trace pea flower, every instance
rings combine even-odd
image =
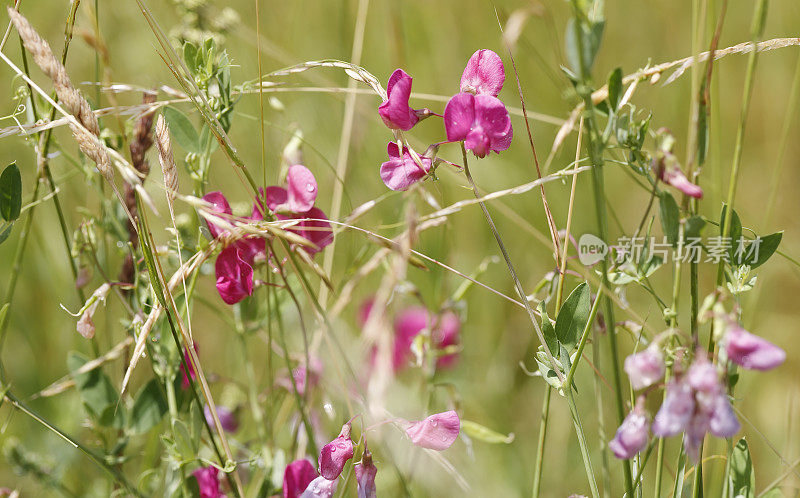
[[[217,415],[224,430],[228,432],[236,432],[239,426],[238,421],[233,411],[226,407],[221,405],[216,405]],[[209,407],[205,404],[204,409],[204,414],[207,424],[212,427],[214,426],[213,416]]]
[[[695,406],[694,398],[691,386],[685,382],[676,380],[672,380],[667,386],[664,400],[654,419],[652,430],[654,434],[660,437],[666,437],[673,436],[682,432],[691,419],[694,412]]]
[[[381,104],[378,109],[380,115],[387,127],[406,131],[410,130],[418,121],[430,115],[430,111],[426,109],[414,110],[409,107],[409,101],[412,83],[412,77],[402,70],[398,68],[393,72],[388,81],[387,88],[388,99]]]
[[[304,492],[311,482],[315,480],[318,476],[317,472],[310,461],[306,459],[300,459],[292,462],[285,468],[283,480],[283,498],[298,498]]]
[[[486,94],[459,93],[452,97],[446,106],[444,114],[445,129],[448,141],[454,142],[463,141],[467,149],[472,151],[476,157],[483,158],[492,151],[499,152],[509,148],[513,135],[513,130],[508,112],[503,103],[494,96]]]
[[[690,182],[678,165],[670,161],[666,161],[658,171],[659,179],[668,184],[674,187],[686,195],[694,198],[701,199],[703,195],[702,188]]]
[[[338,480],[329,480],[321,476],[313,480],[307,487],[300,496],[300,498],[332,498],[336,491],[338,484]]]
[[[377,495],[375,481],[377,470],[376,466],[373,464],[371,452],[365,447],[364,453],[360,462],[354,465],[354,472],[356,477],[357,487],[357,494],[358,498],[376,498]]]
[[[643,407],[643,397],[636,405],[634,409],[628,414],[616,432],[615,437],[609,442],[608,446],[617,458],[622,459],[630,459],[645,448],[647,445],[649,433],[649,421],[646,413]]]
[[[326,216],[322,210],[313,206],[317,196],[317,184],[312,172],[302,165],[297,164],[289,167],[286,178],[287,189],[277,186],[269,186],[263,192],[268,209],[280,220],[297,219],[305,220],[288,229],[315,244],[318,248],[308,247],[303,249],[313,255],[331,243],[333,236],[330,224]]]
[[[421,163],[421,167],[414,159],[405,144],[401,155],[398,145],[393,142],[389,142],[387,146],[387,152],[389,156],[389,160],[382,163],[380,170],[380,176],[386,186],[392,190],[399,191],[405,191],[413,184],[426,176],[431,167],[431,159],[423,156],[418,156]]]
[[[635,391],[652,385],[662,379],[665,373],[665,365],[663,356],[657,344],[653,343],[644,350],[640,352],[630,355],[625,359],[624,366],[624,370],[628,375],[632,386]]]
[[[349,422],[343,426],[339,436],[322,448],[320,452],[319,461],[319,469],[320,475],[326,479],[331,480],[337,479],[343,470],[346,461],[352,458],[354,453],[354,445],[350,438],[351,426]]]
[[[503,64],[501,58],[493,51],[486,49],[479,49],[470,58],[462,75],[460,85],[460,92],[464,93],[483,94],[490,95],[496,97],[502,88],[505,80],[505,73]]]
[[[777,367],[785,361],[786,354],[784,350],[766,340],[747,331],[738,325],[733,325],[726,333],[724,340],[728,359],[744,368],[765,371]]]
[[[440,451],[448,449],[456,440],[460,432],[460,420],[457,414],[454,410],[448,411],[431,415],[421,421],[409,422],[405,430],[414,445],[424,448]]]
[[[253,274],[253,267],[243,257],[244,253],[234,245],[224,249],[218,256],[215,262],[216,283],[216,287],[220,296],[225,303],[229,305],[236,304],[248,296],[252,295],[254,287]]]
[[[448,311],[442,315],[437,326],[432,333],[432,339],[435,346],[439,349],[444,349],[448,347],[457,345],[459,341],[460,327],[461,323],[459,318],[455,313]],[[440,356],[437,360],[437,368],[449,368],[453,366],[458,358],[458,353],[454,353]]]
[[[196,469],[192,474],[197,480],[200,493],[200,498],[223,498],[224,496],[220,489],[220,485],[218,475],[218,469],[212,466]]]
[[[440,349],[457,344],[460,327],[460,322],[457,316],[451,312],[445,312],[440,319],[423,307],[415,306],[406,309],[399,314],[394,324],[395,339],[393,349],[393,367],[396,372],[407,366],[412,357],[411,347],[417,335],[427,328],[432,329],[431,334],[432,343],[435,348]],[[454,364],[457,358],[457,354],[450,354],[438,358],[437,367],[445,368],[450,367]]]

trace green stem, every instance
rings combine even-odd
[[[543,400],[542,412],[537,446],[536,465],[534,470],[533,487],[533,498],[539,498],[541,478],[544,456],[544,451],[549,415],[550,401],[552,392],[552,388],[547,384]]]

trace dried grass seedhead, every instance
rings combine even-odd
[[[159,159],[161,166],[168,201],[171,213],[173,210],[173,203],[178,191],[178,180],[177,169],[172,150],[169,129],[163,115],[159,115],[156,125],[156,143],[159,153]]]

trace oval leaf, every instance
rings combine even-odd
[[[22,189],[20,173],[16,163],[10,163],[0,175],[0,216],[7,221],[11,221],[15,220],[19,217],[21,209],[21,195]]]
[[[176,109],[171,107],[166,107],[163,111],[166,120],[172,137],[180,146],[188,152],[195,153],[200,153],[200,142],[198,134],[188,118],[182,113]]]
[[[153,378],[143,387],[136,397],[131,414],[130,428],[135,433],[143,433],[159,423],[168,409],[167,403],[157,381]]]
[[[588,285],[584,282],[574,289],[562,306],[556,319],[555,332],[558,339],[568,352],[571,352],[574,348],[587,323],[591,306],[590,291]]]

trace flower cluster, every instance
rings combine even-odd
[[[312,247],[306,247],[306,251],[313,254],[321,250],[332,242],[332,231],[325,214],[314,206],[317,194],[317,184],[313,173],[304,166],[299,164],[289,167],[286,178],[287,188],[271,186],[259,191],[270,213],[278,220],[296,219],[300,221],[287,230],[301,236],[312,243]],[[229,305],[237,303],[253,293],[254,285],[253,268],[256,262],[266,260],[266,240],[258,236],[247,236],[231,243],[221,251],[215,262],[216,286],[219,293],[224,302]],[[226,198],[221,192],[215,191],[207,194],[202,198],[211,205],[213,213],[219,215],[220,222],[207,221],[208,230],[215,239],[228,235],[228,231],[222,223],[228,218],[232,218],[232,210]],[[263,203],[259,200],[253,204],[252,214],[243,220],[262,221],[265,215]]]
[[[354,455],[355,445],[351,437],[352,423],[348,422],[342,428],[338,436],[324,446],[320,451],[317,470],[308,459],[295,460],[285,467],[283,482],[283,498],[331,498],[336,492],[339,479],[347,463]],[[400,419],[396,421],[404,430],[414,445],[431,450],[442,451],[448,449],[456,440],[460,432],[460,420],[456,412],[450,411],[434,414],[420,421],[408,421]],[[377,469],[372,460],[372,455],[365,443],[361,460],[352,466],[356,478],[358,498],[376,498],[375,480],[377,473]]]
[[[699,450],[705,435],[709,433],[720,438],[730,438],[739,431],[740,425],[733,411],[719,366],[711,362],[704,351],[699,350],[688,368],[684,372],[676,360],[674,377],[667,383],[663,402],[651,425],[644,407],[644,394],[640,396],[634,408],[622,422],[609,446],[617,458],[628,460],[647,446],[650,429],[656,437],[670,437],[683,433],[686,453],[696,462],[699,457]],[[785,352],[771,343],[748,332],[735,323],[729,325],[722,341],[721,359],[726,359],[746,369],[767,370],[780,365],[785,359]],[[624,367],[633,388],[637,390],[653,386],[663,378],[666,370],[663,354],[655,341],[644,350],[625,359]]]
[[[460,142],[477,157],[483,158],[492,151],[499,152],[507,150],[513,137],[512,125],[505,105],[497,98],[505,80],[505,73],[502,61],[496,53],[487,49],[480,49],[471,56],[461,77],[459,92],[448,101],[443,114],[447,143]],[[412,109],[409,104],[413,78],[401,69],[396,69],[390,77],[387,86],[387,99],[379,106],[378,111],[386,126],[395,131],[408,131],[421,120],[433,114],[429,109]],[[432,158],[419,155],[407,147],[390,142],[388,146],[389,160],[381,164],[380,175],[387,187],[393,190],[405,190],[428,174],[432,166]]]

